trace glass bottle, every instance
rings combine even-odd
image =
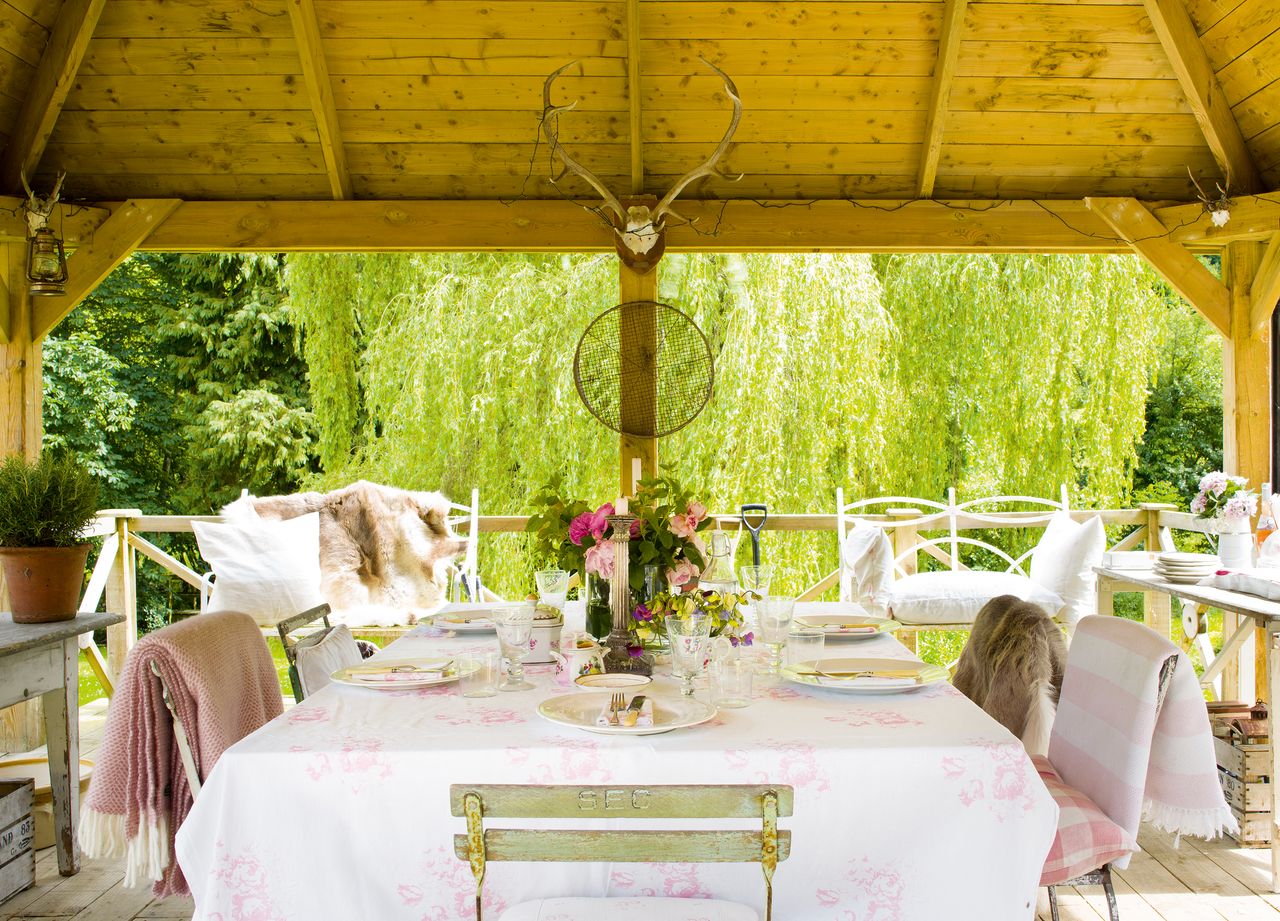
[[[736,591],[737,585],[733,564],[733,545],[727,534],[717,529],[709,533],[707,540],[707,563],[699,580],[699,588],[705,591],[713,591],[721,593]]]
[[[1259,550],[1268,537],[1278,529],[1272,502],[1271,483],[1263,482],[1260,498],[1258,518],[1255,533]]]

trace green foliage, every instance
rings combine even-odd
[[[58,451],[44,451],[38,459],[30,461],[18,454],[8,455],[0,464],[0,547],[68,547],[82,542],[82,532],[95,519],[99,496],[98,484],[86,467],[70,454]]]

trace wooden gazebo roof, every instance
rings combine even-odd
[[[620,192],[660,194],[718,141],[729,113],[719,79],[697,59],[702,55],[734,77],[744,100],[744,118],[724,166],[745,176],[737,185],[705,180],[685,197],[780,199],[1080,199],[1088,195],[1183,201],[1195,197],[1188,171],[1209,191],[1228,178],[1235,193],[1268,190],[1280,182],[1280,87],[1274,62],[1280,49],[1274,0],[1149,0],[1145,2],[801,2],[641,0],[0,0],[0,134],[5,182],[14,193],[20,167],[44,186],[65,168],[68,194],[91,200],[172,197],[190,200],[555,198],[545,159],[534,159],[543,79],[564,62],[582,61],[556,84],[559,101],[582,100],[562,129],[576,156]],[[589,194],[576,180],[565,191]]]

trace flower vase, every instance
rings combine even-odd
[[[1247,521],[1220,521],[1216,525],[1218,533],[1218,554],[1223,568],[1231,570],[1247,569],[1252,567],[1254,543]]]
[[[586,629],[596,640],[601,641],[607,637],[612,629],[612,611],[610,599],[611,589],[610,580],[593,574],[587,573],[586,578]]]

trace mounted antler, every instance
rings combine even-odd
[[[680,178],[654,207],[640,203],[624,206],[602,181],[570,156],[558,140],[560,114],[575,109],[577,101],[557,107],[551,103],[551,88],[555,79],[577,62],[571,62],[554,71],[544,83],[544,108],[541,122],[544,135],[551,147],[551,153],[561,160],[564,169],[550,179],[554,185],[568,173],[579,175],[603,197],[604,213],[616,232],[615,247],[626,265],[644,274],[655,267],[665,248],[664,230],[667,215],[679,217],[670,206],[686,187],[700,178],[714,176],[736,182],[741,176],[730,177],[719,171],[716,165],[726,152],[741,119],[742,105],[736,86],[726,73],[704,58],[699,58],[723,79],[725,91],[733,103],[733,115],[724,136],[710,158]]]
[[[58,174],[52,191],[46,196],[38,196],[32,189],[26,178],[25,173],[21,174],[21,181],[29,199],[24,204],[30,235],[34,235],[36,231],[46,226],[59,199],[60,190],[66,177],[65,171]]]

